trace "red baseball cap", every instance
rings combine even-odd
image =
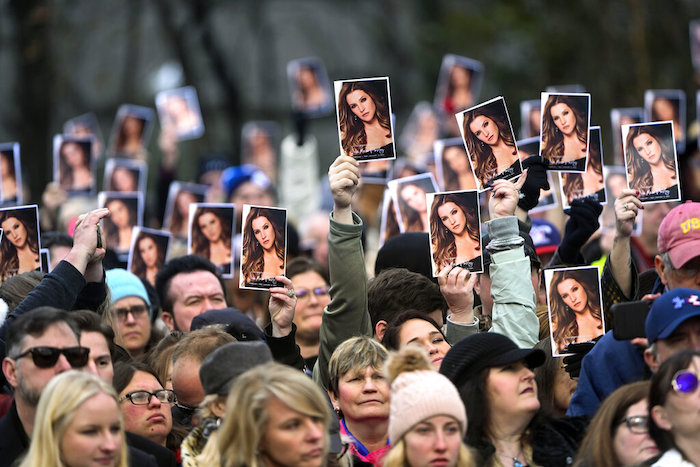
[[[666,215],[659,228],[657,243],[659,253],[668,252],[672,263],[675,268],[681,268],[689,261],[696,257],[700,256],[700,203],[689,201],[674,208]]]

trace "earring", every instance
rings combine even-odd
[[[359,120],[357,116],[358,115],[354,115],[354,121],[357,122]]]
[[[341,419],[343,418],[342,410],[338,407],[334,407],[334,410],[340,420]]]
[[[482,148],[486,146],[486,144],[482,141],[480,141],[480,145]]]

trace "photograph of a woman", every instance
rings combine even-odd
[[[430,245],[433,275],[436,278],[442,269],[458,266],[473,272],[483,272],[480,227],[480,218],[478,204],[478,195],[476,190],[467,191],[427,194],[427,200],[430,206]]]
[[[273,121],[251,121],[244,124],[241,131],[241,158],[244,164],[251,164],[261,169],[272,181],[276,183],[278,179],[278,150],[280,143],[280,128],[278,123]]]
[[[203,202],[208,188],[207,186],[184,182],[174,181],[170,186],[165,211],[165,215],[163,223],[163,229],[168,230],[177,238],[185,239],[188,235],[189,204]]]
[[[334,82],[337,99],[337,111],[339,138],[341,149],[346,155],[354,157],[361,161],[379,159],[392,159],[396,157],[394,143],[391,103],[388,77]]]
[[[643,202],[660,202],[680,200],[680,196],[677,157],[673,137],[674,128],[673,123],[669,122],[648,123],[622,126],[622,130],[628,187],[640,191],[639,199]]]
[[[92,111],[73,118],[65,122],[63,126],[63,134],[76,138],[92,138],[92,147],[91,154],[93,159],[98,159],[102,154],[104,147],[104,141],[96,115]]]
[[[610,113],[612,132],[612,137],[614,152],[614,165],[623,165],[624,154],[622,138],[622,125],[628,125],[640,123],[644,122],[644,109],[640,107],[636,107],[632,108],[617,108],[611,109]]]
[[[242,215],[245,220],[242,230],[240,276],[239,288],[264,289],[277,286],[279,283],[274,276],[284,275],[286,264],[286,230],[287,214],[285,209],[244,205]]]
[[[287,74],[293,110],[304,114],[308,118],[323,116],[332,110],[332,103],[330,86],[323,62],[317,58],[303,58],[287,62]]]
[[[601,136],[600,127],[590,127],[590,143],[587,170],[583,173],[561,173],[560,177],[561,179],[560,187],[561,191],[562,208],[566,210],[574,199],[591,198],[602,204],[606,203],[606,195],[602,163]]]
[[[476,60],[460,56],[448,54],[443,57],[437,83],[434,105],[449,116],[468,108],[478,99],[483,71],[483,64]]]
[[[461,138],[451,138],[449,139],[439,140],[435,141],[434,148],[434,154],[436,170],[439,182],[444,191],[456,191],[477,189],[477,185],[470,161]]]
[[[14,275],[39,269],[41,265],[40,256],[40,235],[38,217],[38,209],[37,205],[25,206],[0,209],[0,227],[2,231],[2,236],[0,240],[0,280],[4,281]]]
[[[520,175],[522,168],[518,153],[514,135],[505,102],[501,96],[491,100],[456,115],[465,145],[471,161],[480,190],[486,189],[493,180],[503,178],[510,180]]]
[[[62,135],[55,135],[53,143],[54,181],[64,190],[69,194],[90,194],[94,191],[95,185],[93,173],[93,159],[91,152],[93,145],[91,137],[86,139],[82,138],[79,139]]]
[[[549,161],[549,170],[585,172],[588,150],[588,137],[590,117],[590,94],[585,93],[567,94],[558,94],[542,93],[541,101],[542,105],[541,140],[540,155]]]
[[[379,249],[390,239],[400,234],[400,230],[396,216],[396,212],[394,207],[394,203],[392,197],[391,190],[385,189],[382,202],[382,213],[380,223],[380,230]]]
[[[3,204],[22,204],[21,166],[20,161],[20,147],[19,143],[7,143],[0,145],[0,177],[1,195],[0,199]]]
[[[541,125],[541,103],[539,99],[523,101],[520,104],[521,128],[521,139],[525,139],[535,137],[540,135]]]
[[[232,243],[234,224],[234,204],[218,204],[202,203],[200,204],[190,204],[189,219],[188,253],[198,255],[208,259],[218,267],[219,267],[224,278],[229,278],[233,276],[232,266],[233,262]]]
[[[429,232],[428,213],[428,207],[426,197],[426,193],[433,193],[437,191],[437,186],[433,177],[430,173],[416,175],[400,178],[388,182],[387,185],[391,192],[395,208],[396,216],[399,226],[401,232]]]
[[[106,248],[116,251],[118,253],[127,253],[131,247],[133,227],[142,225],[143,209],[143,193],[137,193],[100,192],[98,195],[98,206],[110,209],[110,216],[103,219],[103,229],[105,237]]]
[[[600,292],[599,270],[597,266],[560,269],[549,269],[544,271],[549,310],[550,328],[550,333],[552,341],[552,352],[554,356],[566,354],[568,345],[572,343],[589,341],[605,333],[602,311],[602,298]]]
[[[685,147],[686,107],[686,96],[684,91],[679,89],[669,89],[667,90],[646,90],[644,95],[645,103],[645,122],[651,122],[672,121],[674,130],[674,141],[678,152],[683,152]]]
[[[113,191],[126,193],[138,191],[146,193],[147,165],[145,161],[128,159],[110,158],[105,163],[103,187],[105,191]]]
[[[168,126],[174,131],[179,141],[200,138],[204,133],[204,124],[199,105],[196,89],[190,86],[159,92],[156,96],[156,106],[162,126]]]
[[[170,232],[140,227],[134,227],[132,234],[132,243],[129,252],[129,257],[127,269],[140,278],[148,282],[155,288],[155,279],[156,275],[167,260],[171,237]]]
[[[125,104],[120,106],[118,110],[112,135],[112,154],[132,158],[145,158],[145,149],[154,117],[154,112],[151,108]]]

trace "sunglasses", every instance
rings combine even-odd
[[[620,420],[616,423],[619,425],[624,423],[632,433],[643,434],[648,432],[648,416],[631,416]]]
[[[692,372],[683,370],[677,372],[674,376],[672,380],[672,386],[675,392],[680,395],[688,395],[692,394],[697,390],[698,386],[698,378],[696,374]]]
[[[122,402],[128,398],[133,405],[149,405],[152,397],[156,397],[157,400],[164,404],[172,404],[176,403],[176,396],[174,391],[165,389],[154,391],[153,393],[145,390],[139,390],[128,393],[118,399],[118,402]]]
[[[81,368],[87,365],[89,357],[89,348],[77,346],[77,347],[60,348],[44,346],[39,347],[34,347],[12,358],[16,360],[31,354],[34,364],[39,368],[51,368],[56,364],[61,354],[63,354],[70,365],[74,368]]]
[[[309,297],[313,293],[317,297],[324,296],[329,293],[329,286],[324,286],[318,287],[310,290],[301,288],[295,290],[296,295],[298,299],[303,299]]]

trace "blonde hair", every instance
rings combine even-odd
[[[269,419],[268,404],[274,397],[296,411],[305,415],[319,418],[326,429],[330,420],[329,407],[320,389],[311,379],[301,372],[275,362],[270,362],[247,371],[236,380],[229,393],[224,421],[219,430],[217,442],[220,460],[217,464],[223,467],[264,467],[264,462],[260,453],[262,443]],[[324,445],[324,464],[329,445],[329,438],[326,430]]]
[[[410,466],[406,453],[406,446],[404,438],[402,438],[397,442],[392,444],[392,447],[383,460],[383,467],[406,467]],[[476,459],[472,451],[461,441],[457,461],[456,467],[476,467],[477,465]]]
[[[44,390],[37,408],[30,447],[19,467],[60,467],[64,465],[61,459],[60,445],[67,428],[70,424],[83,403],[94,396],[104,393],[113,398],[120,422],[121,447],[118,460],[117,467],[128,467],[127,445],[122,414],[118,407],[117,395],[114,389],[108,383],[93,375],[83,371],[71,370],[56,376],[48,384]]]

